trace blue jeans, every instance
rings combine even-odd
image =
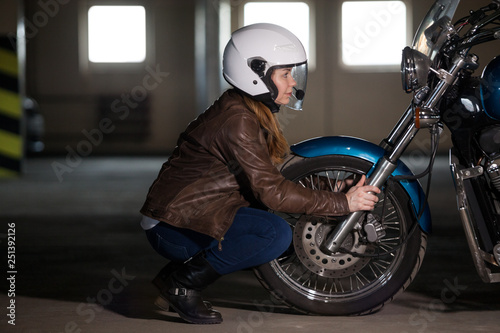
[[[225,235],[221,244],[222,250],[218,250],[219,242],[212,237],[187,229],[179,228],[161,222],[151,229],[146,230],[147,237],[152,246],[159,254],[172,261],[183,262],[200,252],[205,251],[207,260],[219,274],[226,274],[243,269],[256,266],[271,261],[281,255],[290,245],[292,238],[291,228],[282,218],[263,210],[253,208],[243,207],[238,210],[231,226]]]

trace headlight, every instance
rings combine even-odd
[[[409,47],[406,47],[403,51],[402,61],[401,66],[402,82],[403,88],[405,92],[409,93],[421,87],[426,84],[429,71],[431,65],[431,61],[427,56],[420,52]]]

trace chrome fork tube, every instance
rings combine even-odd
[[[380,159],[367,184],[381,188],[389,176],[393,173],[397,166],[397,161],[418,131],[413,122],[408,127],[390,154]],[[352,213],[340,224],[332,232],[325,240],[322,245],[324,249],[333,253],[337,252],[343,242],[356,225],[365,212],[363,211],[357,211]]]
[[[398,141],[388,156],[388,160],[393,163],[396,163],[398,159],[399,159],[415,136],[418,132],[420,130],[416,127],[415,123],[411,123],[406,130],[402,137]]]
[[[381,142],[379,146],[387,150],[391,148],[395,142],[397,142],[399,138],[405,130],[413,120],[413,110],[410,104],[396,125],[392,130],[388,137]]]
[[[454,62],[449,72],[443,71],[438,71],[438,75],[441,80],[436,87],[426,102],[424,103],[423,108],[429,109],[433,109],[435,107],[447,90],[455,81],[459,72],[467,65],[466,61],[464,57],[458,56],[460,57],[455,58]]]
[[[356,225],[365,212],[363,211],[357,211],[352,213],[340,224],[333,231],[325,240],[322,245],[324,249],[333,253],[337,252],[343,242]],[[397,164],[391,162],[385,158],[380,159],[374,172],[373,171],[374,178],[370,178],[369,184],[374,186],[381,187],[387,178],[396,168]]]

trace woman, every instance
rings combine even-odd
[[[307,60],[303,46],[293,34],[281,27],[269,24],[255,24],[235,31],[225,49],[223,64],[223,76],[234,88],[227,91],[209,108],[190,124],[180,136],[177,146],[168,161],[163,165],[157,178],[151,186],[141,213],[145,216],[141,223],[150,242],[157,252],[171,261],[153,281],[162,293],[155,303],[164,309],[173,309],[185,320],[192,323],[207,324],[222,322],[221,314],[201,299],[200,292],[222,275],[268,262],[276,258],[289,247],[292,237],[290,228],[284,220],[264,209],[255,208],[260,205],[276,211],[322,215],[344,215],[357,210],[372,210],[377,200],[378,187],[364,186],[364,178],[346,193],[310,190],[285,179],[276,168],[288,153],[289,147],[273,114],[284,104],[300,110],[305,92],[307,73]]]

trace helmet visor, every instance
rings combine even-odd
[[[305,95],[306,90],[307,78],[307,62],[295,65],[292,69],[291,74],[296,83],[296,84],[293,88],[292,96],[289,98],[289,102],[286,106],[292,109],[297,110],[302,110],[302,106]]]

